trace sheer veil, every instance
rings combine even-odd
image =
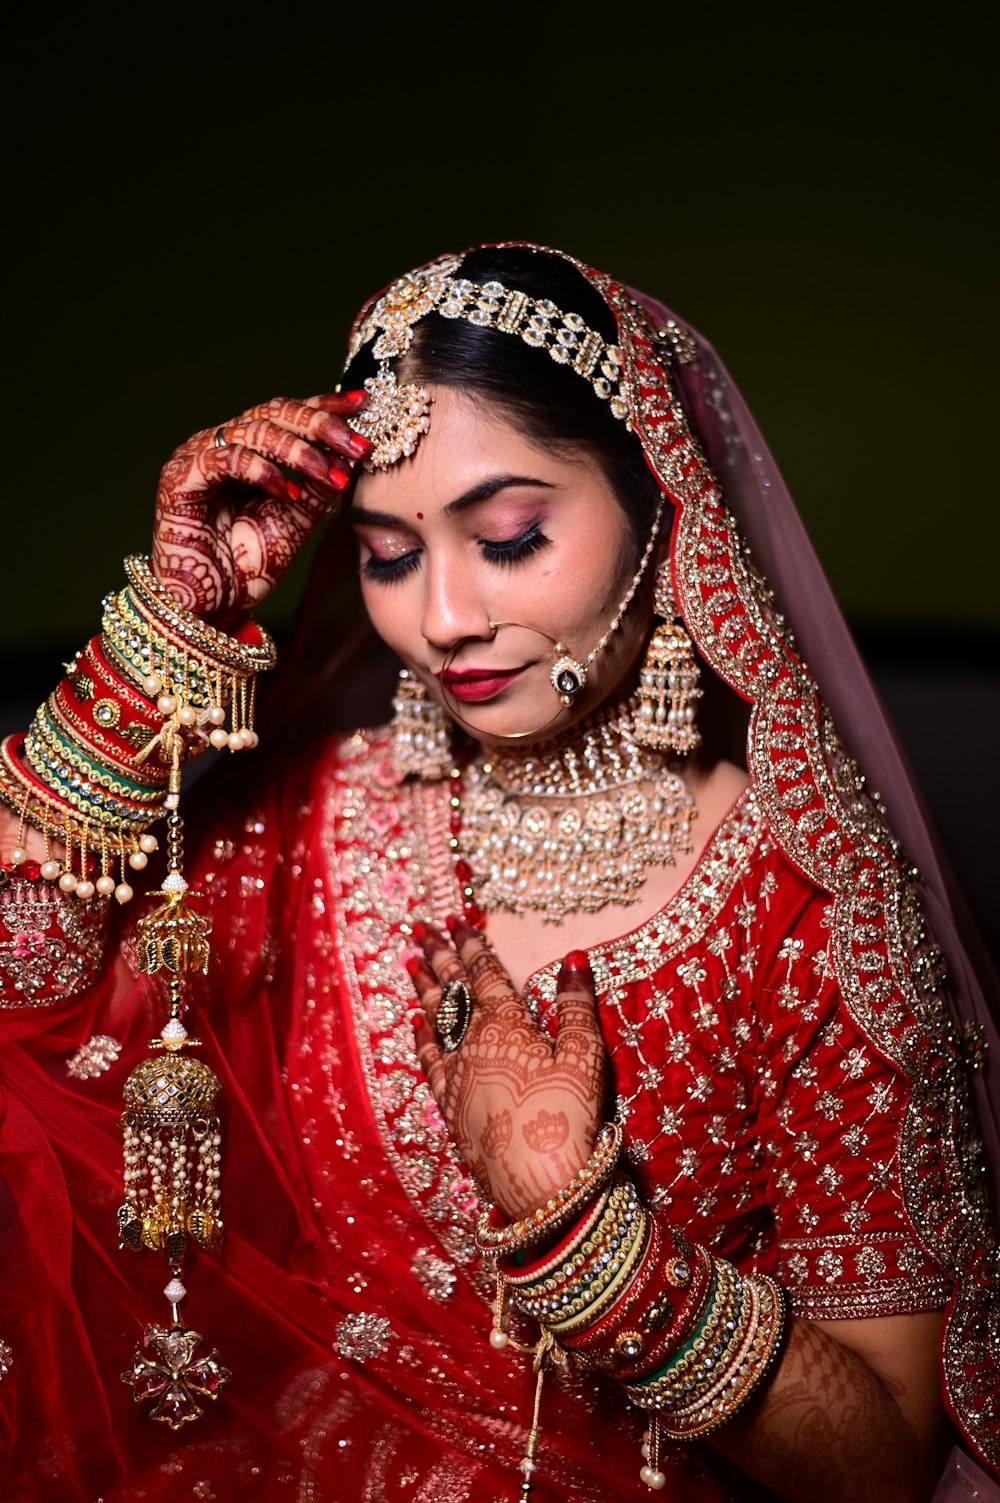
[[[974,1075],[977,1120],[990,1172],[994,1206],[1000,1205],[1000,1122],[998,1118],[1000,1055],[1000,978],[941,848],[911,768],[813,548],[788,489],[761,432],[730,375],[711,344],[687,326],[696,344],[697,359],[675,368],[678,390],[711,468],[792,633],[851,756],[857,761],[906,857],[917,870],[920,897],[931,934],[942,949],[948,977],[946,991],[957,1030],[970,1032],[970,1047],[977,1049],[981,1066]],[[682,320],[658,301],[634,292],[657,321]]]

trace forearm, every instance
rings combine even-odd
[[[713,1445],[739,1467],[793,1503],[904,1503],[921,1503],[931,1495],[942,1457],[938,1454],[941,1425],[936,1425],[922,1396],[905,1393],[900,1384],[883,1382],[860,1355],[813,1323],[797,1318],[791,1319],[780,1363],[751,1403],[711,1437]]]
[[[13,810],[0,803],[0,867],[18,866],[22,860],[42,862],[45,858],[46,848],[44,834],[32,825],[21,822]]]

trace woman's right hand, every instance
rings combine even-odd
[[[162,470],[157,495],[152,552],[152,570],[185,609],[223,625],[252,609],[273,587],[326,510],[332,510],[350,479],[352,464],[370,453],[370,442],[348,428],[345,418],[364,408],[364,391],[320,395],[302,400],[277,398],[253,407],[220,426],[197,433],[178,448]]]

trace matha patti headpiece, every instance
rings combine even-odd
[[[372,441],[373,449],[364,464],[370,470],[385,469],[411,453],[430,424],[429,395],[415,383],[399,383],[387,363],[410,349],[415,324],[431,312],[516,336],[531,347],[546,350],[551,358],[587,379],[596,395],[607,402],[613,415],[631,428],[620,349],[589,328],[579,314],[564,312],[548,299],[537,299],[495,281],[481,283],[454,276],[462,261],[446,256],[399,279],[376,301],[355,327],[350,344],[348,363],[373,339],[372,353],[380,362],[378,373],[363,383],[370,401],[364,411],[348,419],[350,428]],[[675,347],[680,354],[680,338],[686,333],[678,328]]]

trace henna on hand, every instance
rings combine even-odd
[[[183,607],[203,617],[223,620],[244,614],[273,588],[324,513],[332,508],[350,480],[352,463],[371,450],[367,440],[353,433],[344,419],[364,405],[364,392],[316,396],[302,401],[279,397],[250,409],[220,428],[202,430],[177,449],[162,470],[157,495],[152,554],[152,570]]]
[[[554,1042],[539,1029],[499,961],[476,928],[459,921],[452,932],[458,951],[430,926],[416,935],[428,958],[411,963],[411,972],[426,1017],[415,1024],[418,1055],[455,1142],[491,1200],[510,1216],[521,1217],[545,1202],[571,1180],[590,1155],[604,1108],[605,1050],[598,1026],[592,979],[585,957],[561,971],[557,994],[557,1034]],[[432,1029],[443,988],[449,981],[465,981],[473,997],[472,1017],[460,1046],[444,1054]]]

